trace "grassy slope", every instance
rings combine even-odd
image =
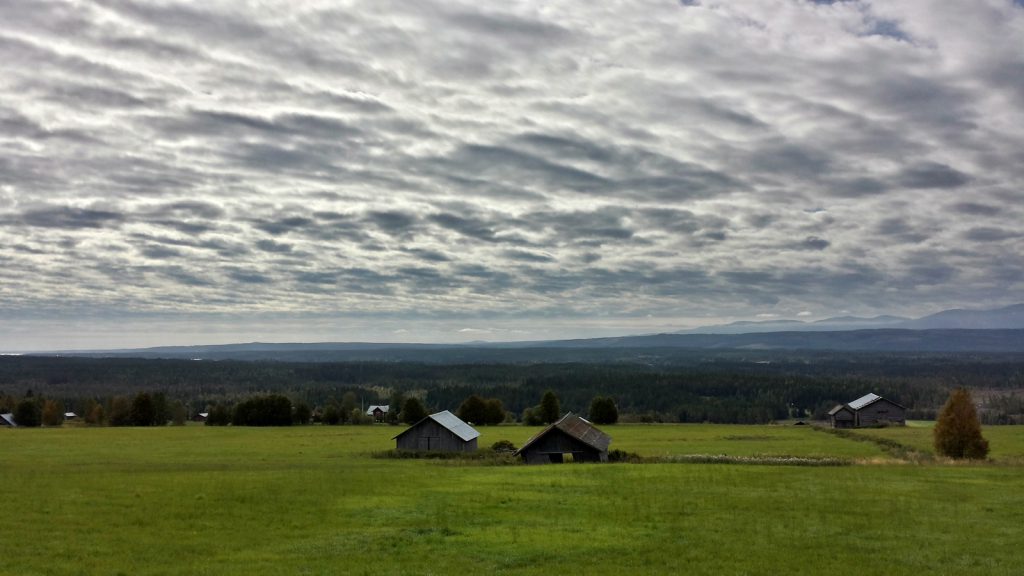
[[[1020,542],[1024,523],[1024,487],[1019,466],[916,466],[900,464],[825,468],[717,465],[592,465],[492,467],[433,461],[372,459],[366,452],[390,447],[395,427],[317,427],[266,429],[190,428],[0,430],[0,492],[6,513],[0,528],[0,574],[447,574],[452,573],[549,574],[560,570],[592,574],[653,573],[726,574],[821,574],[843,564],[869,574],[1012,574],[1024,563]],[[880,454],[873,445],[797,428],[741,426],[619,426],[610,428],[617,448],[644,453],[827,454],[874,457]],[[484,430],[484,445],[504,437],[521,444],[531,430],[504,427]],[[1024,447],[1024,428],[1005,428],[999,432]]]

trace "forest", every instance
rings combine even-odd
[[[519,420],[525,410],[534,407],[547,389],[557,392],[563,409],[585,413],[594,397],[613,397],[624,422],[681,422],[764,423],[792,418],[821,418],[830,407],[874,391],[907,407],[909,419],[932,419],[952,388],[963,385],[975,391],[985,423],[1021,423],[1024,419],[1024,360],[1018,355],[984,354],[910,354],[722,351],[688,355],[673,363],[614,362],[522,363],[448,363],[360,361],[317,363],[266,361],[206,361],[116,358],[0,356],[0,410],[9,413],[24,396],[52,399],[70,411],[82,413],[97,405],[107,406],[145,391],[180,408],[188,416],[220,406],[232,407],[256,395],[279,394],[312,409],[314,416],[346,399],[357,406],[388,403],[393,397],[418,397],[428,410],[455,409],[473,393],[500,400],[512,419]]]

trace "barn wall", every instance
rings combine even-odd
[[[535,464],[544,464],[553,462],[551,455],[556,455],[554,462],[562,461],[561,455],[572,453],[574,462],[607,462],[607,453],[598,450],[566,434],[561,430],[554,428],[537,440],[521,453],[526,463]]]
[[[854,414],[847,410],[842,410],[831,416],[831,423],[833,428],[850,428],[854,426],[854,421],[855,419]]]
[[[863,427],[890,423],[894,424],[905,425],[905,410],[891,402],[887,400],[883,399],[875,402],[859,410],[857,414],[857,425]]]

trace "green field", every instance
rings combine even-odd
[[[0,575],[50,574],[550,574],[560,570],[590,574],[822,574],[853,566],[865,574],[1019,574],[1024,558],[1024,427],[986,428],[996,462],[985,464],[908,464],[894,459],[872,442],[860,442],[799,426],[620,425],[607,428],[616,448],[651,456],[694,454],[840,456],[861,462],[851,466],[831,467],[701,464],[577,464],[557,466],[495,466],[457,461],[380,459],[369,452],[391,448],[395,427],[218,428],[198,426],[159,428],[84,428],[0,430],[0,493],[6,514],[0,525]],[[503,426],[482,429],[481,446],[506,438],[520,446],[536,429]],[[856,432],[886,435],[929,449],[927,428],[887,429]]]

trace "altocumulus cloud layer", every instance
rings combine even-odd
[[[181,2],[0,0],[0,318],[7,327],[0,346],[9,349],[263,339],[464,340],[541,338],[673,329],[710,319],[850,313],[924,313],[951,306],[1020,302],[1024,275],[1024,5],[1008,0],[591,2]]]

